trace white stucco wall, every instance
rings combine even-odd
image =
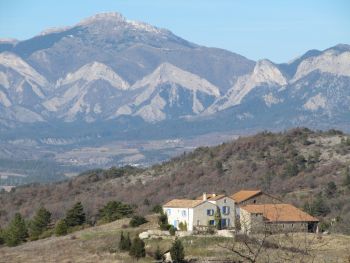
[[[191,229],[190,229],[193,225],[193,209],[191,208],[176,208],[164,207],[163,209],[164,213],[166,213],[168,217],[168,223],[179,229],[179,226],[180,222],[186,223],[187,225],[188,230],[191,231]]]

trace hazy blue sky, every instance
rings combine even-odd
[[[75,24],[83,18],[102,12],[111,11],[116,11],[121,13],[129,19],[143,21],[161,27],[169,29],[178,35],[186,39],[199,44],[227,49],[253,59],[268,58],[276,62],[285,62],[297,56],[310,49],[324,49],[339,43],[345,43],[350,44],[350,1],[297,0],[289,1],[283,0],[243,0],[239,1],[231,0],[138,0],[62,0],[58,1],[42,0],[0,0],[0,38],[8,38],[27,39],[37,34],[45,28],[70,25]]]

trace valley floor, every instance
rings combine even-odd
[[[148,217],[149,223],[143,225],[137,228],[127,228],[128,219],[119,220],[111,223],[82,230],[63,237],[53,237],[37,241],[26,243],[20,246],[11,248],[7,247],[0,248],[0,262],[6,263],[13,262],[25,262],[29,263],[46,262],[60,262],[64,263],[73,262],[135,262],[127,253],[118,251],[119,236],[121,231],[128,232],[133,236],[148,229],[153,229],[157,228],[157,216]],[[269,237],[269,241],[279,243],[285,248],[292,248],[290,249],[279,249],[265,248],[258,258],[257,262],[281,262],[281,258],[285,262],[348,262],[350,259],[350,236],[338,235],[329,235],[317,236],[313,234],[303,234],[294,234],[292,240],[284,235],[276,235]],[[230,247],[234,244],[232,239],[228,238],[213,236],[192,236],[181,239],[184,245],[187,259],[192,259],[192,262],[237,262],[240,258],[224,247]],[[158,245],[163,252],[168,249],[173,241],[173,237],[165,237],[161,240],[158,239],[146,240],[146,253],[155,251]],[[303,243],[307,244],[308,254],[303,254],[300,250]],[[139,260],[139,262],[153,262],[153,258],[148,255],[147,257]],[[236,244],[239,249],[244,252],[244,244]]]

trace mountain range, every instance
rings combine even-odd
[[[187,41],[166,30],[143,23],[128,20],[118,13],[106,13],[93,16],[71,27],[59,28],[48,30],[30,39],[21,41],[3,39],[0,43],[0,123],[3,131],[32,124],[56,122],[67,123],[91,123],[117,120],[126,117],[150,124],[166,121],[196,123],[201,127],[206,122],[224,122],[227,129],[260,127],[258,128],[297,126],[312,126],[320,128],[330,126],[349,128],[350,96],[350,45],[341,44],[322,51],[312,50],[290,62],[278,65],[266,59],[255,62],[237,54],[225,50],[200,46]]]

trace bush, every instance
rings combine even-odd
[[[184,248],[182,243],[181,240],[176,238],[170,250],[171,257],[174,263],[182,263],[186,261],[184,261],[185,255]]]
[[[130,237],[128,232],[127,236],[124,236],[124,234],[122,231],[121,233],[119,245],[119,249],[122,251],[129,251],[131,247],[131,242]]]
[[[180,222],[179,225],[179,229],[182,231],[187,231],[187,223],[185,222]]]
[[[129,254],[135,258],[138,259],[142,257],[145,257],[146,253],[145,252],[145,245],[144,241],[142,241],[139,237],[135,237],[132,243]]]
[[[176,232],[176,228],[175,227],[171,225],[169,228],[169,232],[171,236],[175,236]]]
[[[58,221],[55,227],[55,235],[58,236],[62,236],[67,234],[68,232],[68,226],[65,220],[66,219],[62,219]]]
[[[24,220],[21,215],[22,214],[16,213],[14,217],[5,231],[4,236],[4,240],[7,246],[16,246],[26,241],[26,239],[28,236],[28,232],[27,227]]]
[[[86,217],[85,215],[83,206],[81,202],[77,202],[69,211],[68,209],[66,216],[65,221],[68,227],[72,227],[84,224],[86,221]]]
[[[122,202],[114,201],[109,201],[103,208],[99,210],[99,215],[98,215],[101,220],[108,223],[131,215],[133,212],[133,210],[131,206],[127,204],[123,204]]]
[[[148,222],[145,218],[141,216],[136,215],[134,216],[133,216],[129,223],[130,226],[133,227],[137,227]]]
[[[152,212],[162,214],[160,213],[164,213],[163,212],[162,206],[158,204],[159,205],[155,205],[152,209]]]

